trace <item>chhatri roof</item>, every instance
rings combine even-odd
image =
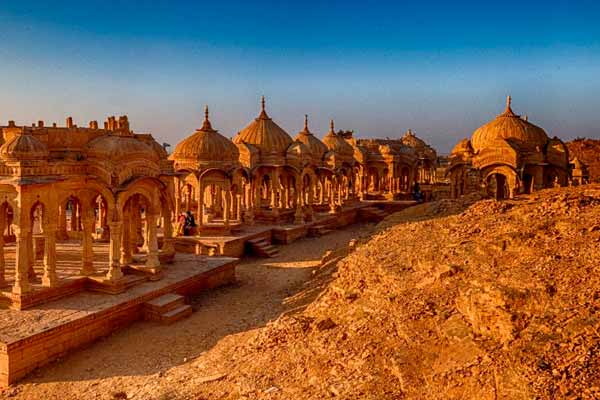
[[[332,119],[330,122],[330,130],[327,135],[323,138],[323,142],[327,147],[331,151],[338,155],[346,157],[351,157],[354,155],[354,151],[351,145],[346,142],[341,136],[335,133],[334,126],[334,122]]]
[[[511,97],[508,96],[505,111],[494,119],[476,130],[473,134],[471,140],[471,145],[476,153],[487,147],[493,146],[499,140],[508,140],[512,142],[521,149],[534,150],[543,148],[549,140],[545,131],[541,128],[529,122],[513,112],[511,105]]]
[[[299,132],[295,139],[295,140],[304,144],[309,150],[312,155],[315,159],[321,160],[324,154],[328,151],[328,147],[320,140],[311,133],[308,126],[308,117],[309,116],[305,115],[304,127],[302,131]]]
[[[49,152],[46,145],[23,128],[3,144],[0,148],[0,157],[5,160],[14,161],[44,160],[48,158]]]
[[[160,156],[151,146],[132,136],[124,136],[108,134],[97,137],[89,142],[86,147],[87,155],[92,158],[109,161],[116,163],[133,159],[144,159],[156,162],[160,161]]]
[[[263,95],[261,102],[261,111],[258,117],[256,118],[242,130],[238,134],[232,141],[237,144],[246,143],[256,146],[262,153],[278,153],[285,156],[287,148],[293,141],[289,134],[288,134],[267,115],[265,108],[265,100]]]
[[[173,153],[170,157],[170,159],[180,162],[184,161],[201,163],[206,162],[237,162],[239,157],[239,152],[235,144],[212,128],[209,118],[208,105],[205,108],[205,115],[202,127],[196,130],[193,134],[177,144]]]
[[[450,154],[454,154],[473,153],[473,148],[472,148],[470,140],[466,138],[464,138],[455,145]]]

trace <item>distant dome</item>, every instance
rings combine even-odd
[[[119,136],[110,134],[97,137],[89,142],[87,146],[87,156],[101,160],[108,160],[116,163],[133,159],[138,159],[142,158],[151,161],[158,162],[160,157],[154,149],[149,145],[140,140],[130,136]]]
[[[302,159],[311,158],[312,154],[306,145],[299,141],[295,141],[289,146],[287,150],[287,154],[288,158],[293,158]]]
[[[411,129],[408,129],[408,130],[402,138],[401,140],[403,144],[411,147],[420,149],[421,148],[427,147],[427,145],[423,140],[419,138],[413,133]]]
[[[11,138],[0,147],[0,157],[5,160],[18,161],[41,160],[47,159],[49,154],[47,146],[37,138],[30,134],[23,131],[21,131]]]
[[[258,117],[242,130],[238,134],[232,141],[237,144],[244,143],[255,145],[262,153],[277,153],[281,155],[285,155],[287,148],[293,141],[291,137],[268,116],[265,110],[265,102],[263,96],[262,101],[262,110]]]
[[[310,132],[308,126],[308,118],[309,117],[305,116],[305,122],[304,129],[297,134],[295,140],[304,144],[308,149],[315,160],[322,160],[323,156],[328,150],[327,146]]]
[[[330,125],[330,130],[327,135],[323,138],[323,142],[329,150],[333,152],[338,155],[345,157],[353,157],[354,153],[354,150],[351,145],[346,142],[342,137],[335,133],[334,126],[334,122],[335,121],[331,120]]]
[[[177,144],[173,153],[169,158],[176,161],[209,162],[237,162],[239,157],[239,152],[237,146],[231,141],[213,129],[209,120],[208,107],[205,108],[205,118],[202,127],[194,132],[193,134]]]
[[[469,139],[465,138],[458,142],[454,147],[451,152],[451,154],[452,154],[473,153],[473,149],[471,145],[471,143]]]
[[[549,139],[545,131],[541,128],[521,118],[512,111],[510,95],[507,100],[506,110],[491,121],[477,129],[472,135],[471,142],[473,149],[477,152],[491,145],[498,140],[508,140],[514,142],[521,148],[534,150],[537,148],[541,149],[545,146]]]

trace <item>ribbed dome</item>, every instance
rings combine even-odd
[[[304,144],[308,149],[312,155],[313,159],[320,160],[324,157],[323,156],[328,150],[327,146],[310,132],[308,126],[308,116],[305,115],[305,122],[304,129],[297,134],[295,140]]]
[[[101,160],[109,160],[115,163],[132,159],[137,159],[142,158],[156,162],[158,162],[160,157],[152,147],[141,140],[128,136],[104,135],[96,138],[89,142],[87,146],[87,153],[89,157]]]
[[[331,120],[330,125],[330,130],[327,135],[323,138],[323,142],[330,151],[332,151],[338,155],[346,157],[351,157],[354,155],[354,151],[351,145],[346,142],[342,137],[335,133],[334,126],[334,122],[335,121]]]
[[[148,143],[157,155],[162,159],[166,159],[168,158],[168,154],[164,147],[154,140],[153,140]]]
[[[473,149],[471,145],[471,143],[469,139],[465,138],[458,142],[454,147],[451,152],[451,154],[473,153]]]
[[[477,152],[485,148],[498,139],[514,141],[520,148],[535,150],[538,146],[541,150],[546,144],[549,139],[545,131],[541,128],[521,118],[512,111],[510,95],[507,99],[506,110],[491,121],[477,129],[472,135],[471,142],[473,149]]]
[[[312,156],[312,154],[307,146],[301,142],[297,141],[295,141],[288,147],[287,152],[288,157],[307,158],[313,157]]]
[[[208,107],[205,108],[205,118],[202,127],[194,132],[191,136],[178,143],[170,159],[177,161],[184,161],[211,162],[237,162],[239,157],[239,152],[235,144],[230,140],[223,136],[213,129],[209,120],[208,111]]]
[[[287,148],[293,141],[291,137],[268,116],[265,110],[264,96],[262,99],[262,110],[258,117],[242,130],[238,134],[232,141],[237,144],[244,143],[255,145],[262,153],[277,153],[281,155],[285,155]]]
[[[0,157],[6,160],[22,161],[37,160],[42,160],[47,159],[49,154],[47,146],[38,139],[25,131],[21,131],[11,138],[0,147]]]

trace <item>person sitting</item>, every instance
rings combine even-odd
[[[188,210],[185,217],[184,234],[186,236],[190,236],[190,235],[194,234],[196,225],[194,217],[192,213]]]

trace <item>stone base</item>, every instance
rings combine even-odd
[[[6,387],[20,379],[36,368],[48,363],[75,349],[86,345],[119,329],[143,318],[144,303],[169,293],[174,293],[184,296],[192,296],[201,291],[234,282],[237,259],[227,258],[214,258],[202,264],[197,263],[195,256],[182,255],[183,260],[178,262],[175,266],[164,271],[165,275],[161,281],[149,282],[142,277],[127,274],[123,279],[116,282],[108,281],[99,276],[75,279],[67,285],[63,285],[56,290],[65,290],[72,286],[83,285],[85,280],[89,281],[85,289],[113,294],[112,296],[102,296],[94,293],[82,292],[66,298],[33,308],[25,313],[11,310],[0,310],[0,316],[4,322],[0,329],[0,387]],[[134,280],[142,278],[142,283],[128,288]],[[114,294],[126,287],[124,292]]]

